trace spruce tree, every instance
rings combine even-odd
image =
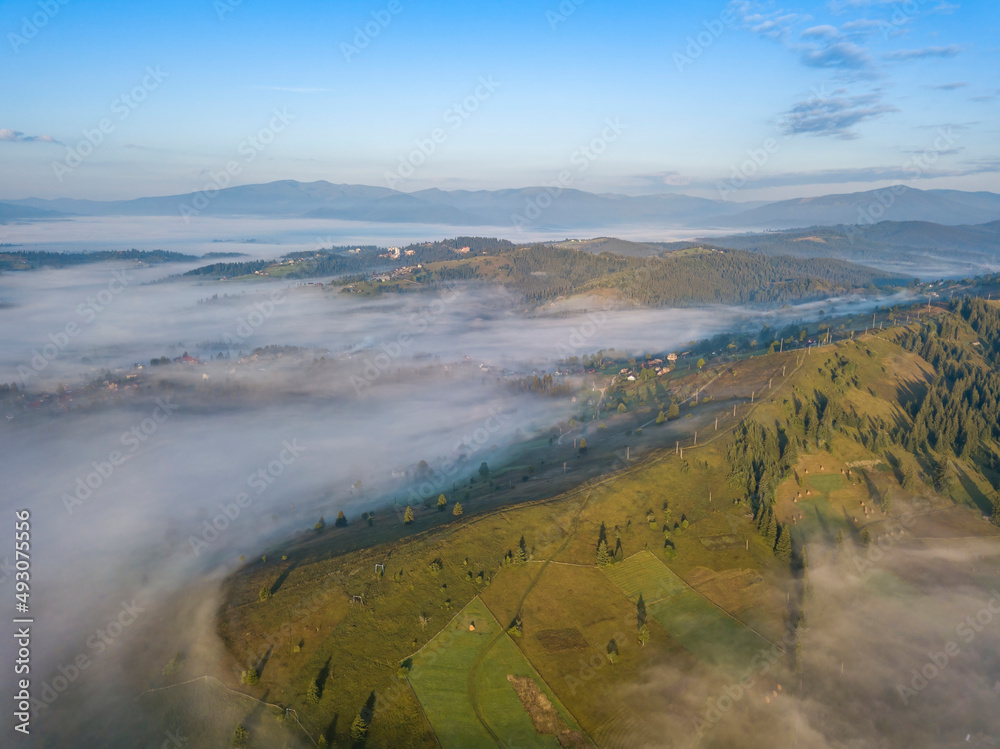
[[[404,524],[408,524],[412,523],[414,518],[412,508],[408,505],[405,512],[404,517]]]
[[[596,556],[596,563],[598,567],[610,565],[611,561],[611,556],[610,556],[607,548],[607,544],[605,540],[601,540],[598,546]]]
[[[785,560],[790,560],[792,550],[790,532],[787,526],[782,525],[779,530],[777,540],[774,548],[774,552],[778,559]]]
[[[368,726],[367,722],[359,714],[352,723],[350,731],[350,735],[352,740],[359,743],[363,742],[367,738]]]

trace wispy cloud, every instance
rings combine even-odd
[[[833,39],[838,38],[842,35],[836,27],[829,25],[820,25],[808,28],[801,33],[801,38],[810,38]]]
[[[853,139],[859,137],[854,126],[887,113],[898,111],[893,107],[882,102],[878,93],[851,96],[843,89],[838,89],[833,96],[825,98],[813,98],[800,102],[782,115],[782,128],[787,135],[804,134],[845,139]]]
[[[786,41],[790,36],[793,26],[810,20],[811,16],[794,12],[788,12],[782,9],[774,11],[767,11],[764,5],[750,0],[733,0],[730,5],[738,16],[743,26],[753,33],[768,39],[781,42]]]
[[[802,63],[810,67],[823,68],[836,68],[854,70],[865,70],[871,68],[873,60],[865,50],[851,42],[839,42],[825,47],[811,45],[804,48],[802,52]]]
[[[827,5],[831,12],[838,14],[852,9],[867,8],[891,5],[895,4],[898,0],[830,0]]]
[[[0,141],[9,142],[34,142],[47,143],[63,145],[51,136],[46,134],[34,136],[25,135],[23,132],[4,128],[0,128]]]
[[[963,47],[959,45],[949,45],[947,46],[934,46],[918,49],[900,50],[884,54],[882,58],[892,61],[900,61],[931,58],[942,58],[953,57],[959,54],[963,51]]]
[[[968,86],[968,82],[952,82],[948,83],[935,85],[927,85],[927,87],[933,90],[950,91],[962,88]]]

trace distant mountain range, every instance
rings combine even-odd
[[[956,276],[1000,269],[1000,221],[974,225],[949,226],[925,221],[884,221],[874,225],[814,226],[809,228],[700,238],[695,242],[736,249],[756,251],[773,256],[789,256],[801,258],[833,258],[866,265],[894,273],[907,273],[917,276]]]
[[[739,203],[674,194],[634,196],[609,193],[595,194],[573,189],[555,190],[543,187],[477,191],[429,189],[408,193],[381,187],[286,180],[271,183],[224,188],[213,195],[197,193],[119,201],[30,198],[0,202],[0,221],[53,219],[77,216],[142,216],[183,215],[184,210],[212,216],[257,216],[342,219],[374,223],[422,223],[458,226],[503,226],[576,230],[620,226],[668,226],[729,229],[782,229],[841,224],[869,224],[881,221],[928,221],[945,225],[980,224],[1000,219],[1000,195],[988,192],[966,192],[951,190],[921,190],[900,186],[873,191],[771,202]]]

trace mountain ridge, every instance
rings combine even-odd
[[[434,188],[405,192],[384,187],[313,181],[280,180],[190,193],[110,201],[63,198],[52,199],[26,198],[0,201],[8,215],[0,211],[0,218],[44,219],[58,216],[33,214],[32,210],[65,216],[162,215],[264,216],[294,218],[327,218],[384,223],[422,223],[461,226],[515,226],[542,229],[579,229],[628,225],[731,229],[792,229],[823,225],[855,224],[861,226],[887,220],[898,221],[922,220],[950,226],[980,224],[1000,220],[1000,194],[985,191],[925,190],[898,185],[876,190],[767,202],[757,201],[742,203],[689,196],[679,193],[633,196],[610,192],[593,193],[571,188],[536,186],[495,190],[445,190]]]

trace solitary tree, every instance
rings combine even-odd
[[[255,686],[259,681],[259,676],[255,668],[249,667],[248,669],[242,672],[241,678],[241,682],[250,686]]]
[[[675,419],[679,418],[679,406],[676,401],[672,401],[667,410],[666,417],[669,420]]]
[[[345,514],[341,509],[338,514],[335,524],[336,527],[347,527],[347,520]]]
[[[585,438],[581,438],[579,444],[578,450],[580,454],[586,454],[587,450],[587,442]]]
[[[480,466],[478,471],[480,475],[484,477],[490,474],[490,470],[486,461],[483,461]]]
[[[314,706],[319,704],[320,698],[318,685],[314,681],[309,684],[306,695],[306,700],[308,704]]]
[[[599,543],[596,554],[596,562],[597,566],[606,566],[610,564],[612,559],[608,551],[607,545],[606,541],[602,539]]]
[[[234,731],[231,744],[234,748],[243,749],[248,746],[250,735],[248,730],[243,725],[237,725]]]
[[[366,739],[368,730],[368,723],[361,717],[360,713],[355,719],[351,726],[350,733],[351,739],[356,742],[362,742]]]
[[[700,371],[704,367],[706,363],[704,359],[705,358],[699,358],[696,364],[697,367]]]
[[[660,410],[656,418],[655,423],[658,425],[663,424],[666,419],[663,410]]]
[[[408,505],[405,512],[404,517],[404,524],[408,524],[412,523],[414,518],[412,508]]]
[[[638,641],[640,646],[644,646],[648,642],[650,638],[650,633],[647,625],[643,624],[639,629],[637,635]]]
[[[318,532],[322,531],[325,527],[326,523],[325,524],[325,519],[322,515],[318,522],[314,525],[314,529]]]
[[[439,511],[444,511],[447,505],[447,499],[443,493],[438,496],[437,502],[437,507]]]
[[[454,506],[452,511],[454,516],[458,516],[462,515],[463,511],[462,506],[460,502],[456,502]]]
[[[260,588],[258,596],[260,601],[264,602],[268,600],[271,596],[271,592],[268,586],[265,585]]]

